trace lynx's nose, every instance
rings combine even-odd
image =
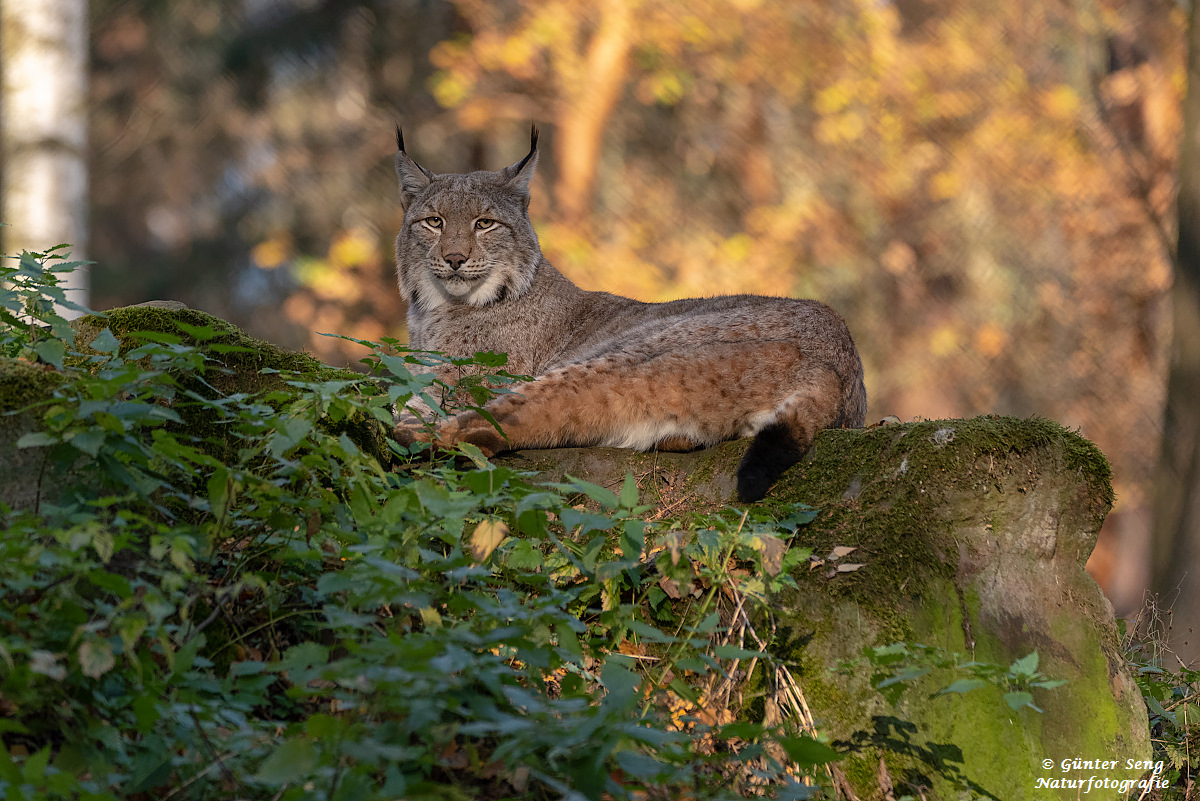
[[[446,263],[452,270],[456,271],[460,269],[467,259],[467,256],[459,253],[451,253],[443,256],[443,258]]]

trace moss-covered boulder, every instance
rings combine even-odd
[[[302,391],[288,382],[292,380],[315,382],[363,379],[361,374],[324,365],[312,357],[251,337],[229,322],[175,302],[152,302],[82,317],[72,322],[76,349],[86,355],[102,331],[109,330],[118,342],[121,356],[147,341],[139,332],[163,335],[200,350],[208,363],[201,376],[181,375],[177,378],[184,388],[209,397],[277,391],[282,394],[276,405]],[[53,500],[58,487],[47,479],[48,447],[16,448],[16,444],[23,435],[40,428],[44,403],[76,372],[91,368],[86,362],[68,357],[64,373],[23,359],[0,358],[0,454],[0,499],[14,509],[33,509],[42,501]],[[388,465],[391,458],[387,443],[388,429],[373,419],[357,415],[350,420],[328,421],[328,428],[335,433],[346,433],[358,446]],[[203,447],[221,457],[237,446],[226,426],[215,426],[203,407],[180,405],[180,411],[191,434],[203,440]]]
[[[849,784],[860,797],[879,797],[881,784],[894,783],[896,797],[1029,799],[1077,797],[1075,781],[1139,779],[1144,770],[1127,765],[1150,758],[1146,709],[1120,654],[1112,607],[1084,567],[1112,501],[1108,462],[1092,443],[1048,420],[983,417],[821,432],[807,458],[775,487],[764,503],[782,512],[798,502],[820,509],[817,519],[800,530],[798,541],[823,558],[839,546],[857,548],[849,559],[864,566],[853,571],[802,568],[795,578],[800,588],[775,599],[773,653],[789,661],[820,729],[855,750],[841,765]],[[616,488],[628,469],[661,505],[679,511],[728,502],[744,443],[731,443],[693,454],[636,454],[599,448],[523,452],[507,458],[516,466],[538,469],[555,478],[568,473]],[[939,670],[919,680],[892,705],[871,684],[871,667],[839,674],[839,661],[857,659],[865,647],[914,642],[1004,667],[1037,651],[1041,673],[1066,685],[1033,691],[1035,706],[1014,711],[996,686],[930,697],[955,679]],[[1124,795],[1101,785],[1106,799]]]
[[[802,567],[794,577],[799,587],[775,598],[769,648],[789,665],[819,726],[852,753],[841,764],[844,790],[861,798],[897,797],[1026,799],[1076,797],[1073,780],[1115,782],[1141,775],[1126,764],[1149,758],[1147,715],[1118,648],[1112,608],[1083,568],[1112,500],[1108,463],[1091,443],[1050,421],[989,417],[822,432],[804,461],[781,480],[762,505],[784,517],[799,502],[820,510],[798,536],[819,558],[852,546],[856,571]],[[734,496],[736,466],[747,443],[736,442],[689,454],[643,453],[595,448],[520,452],[496,460],[553,479],[569,474],[617,489],[629,470],[637,476],[644,501],[677,518],[725,506]],[[76,321],[77,347],[84,350],[107,327],[127,350],[139,330],[171,334],[206,351],[217,367],[204,377],[209,392],[293,391],[275,370],[326,380],[355,376],[249,337],[226,322],[184,307],[131,307]],[[1068,683],[1032,694],[1040,712],[1025,706],[1015,712],[995,686],[931,697],[953,679],[941,672],[928,673],[891,704],[872,685],[869,666],[839,674],[839,662],[860,657],[865,647],[914,642],[1004,666],[1037,651],[1041,673]],[[39,425],[39,411],[0,416],[0,501],[29,509],[53,489],[42,482],[46,454],[39,448],[16,450],[17,439]],[[0,360],[0,408],[9,413],[50,397],[67,377],[26,360]],[[352,437],[386,461],[385,426],[372,420],[350,421]],[[751,714],[770,718],[767,700],[749,703]],[[217,449],[220,437],[199,432]],[[745,686],[747,698],[764,688]],[[1108,789],[1092,797],[1119,797]]]
[[[43,490],[43,477],[46,467],[45,448],[18,449],[17,442],[23,435],[37,429],[41,418],[38,412],[28,408],[52,397],[55,390],[64,380],[62,374],[48,366],[20,359],[0,358],[0,501],[16,509],[34,509],[41,503]]]

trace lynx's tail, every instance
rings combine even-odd
[[[737,473],[738,495],[743,502],[755,502],[761,499],[784,472],[799,461],[809,449],[817,432],[824,427],[855,428],[862,426],[866,418],[867,402],[861,359],[853,352],[853,364],[838,365],[851,368],[842,373],[825,365],[819,366],[803,383],[805,388],[789,398],[777,412],[776,419],[759,431],[741,460]]]

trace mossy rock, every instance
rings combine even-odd
[[[363,379],[362,374],[325,365],[311,357],[249,336],[231,323],[181,304],[152,303],[115,309],[73,321],[76,349],[87,354],[99,334],[107,328],[119,342],[122,356],[145,341],[138,332],[150,332],[178,337],[182,344],[199,348],[210,360],[202,379],[186,375],[178,377],[183,387],[208,397],[278,391],[283,400],[302,391],[288,383],[290,379],[311,382]],[[0,417],[0,448],[15,456],[0,468],[0,500],[17,509],[29,509],[54,494],[42,479],[47,468],[48,448],[15,448],[19,437],[40,427],[41,413],[34,409]],[[50,399],[54,393],[76,371],[89,369],[86,361],[68,359],[64,373],[22,360],[0,359],[0,412],[10,413]],[[392,461],[387,428],[374,419],[357,413],[349,419],[322,423],[331,434],[346,433],[358,446],[387,466]],[[184,409],[182,413],[188,433],[203,440],[203,447],[219,458],[228,458],[238,442],[203,409]]]
[[[864,565],[853,573],[803,568],[794,576],[799,587],[774,598],[772,653],[790,663],[821,730],[855,752],[840,765],[859,797],[878,797],[881,756],[899,795],[946,799],[991,797],[1005,800],[1075,797],[1075,790],[1058,790],[1052,780],[1079,778],[1081,772],[1058,769],[1063,759],[1108,760],[1118,767],[1083,773],[1113,780],[1139,777],[1140,770],[1125,770],[1126,760],[1147,760],[1150,750],[1147,716],[1141,697],[1121,657],[1112,607],[1084,568],[1113,499],[1108,461],[1091,442],[1051,421],[991,416],[821,432],[804,462],[784,476],[761,505],[782,515],[797,502],[820,509],[817,519],[800,530],[797,542],[826,557],[836,545],[858,548],[848,559]],[[737,464],[746,445],[742,441],[691,454],[633,454],[606,448],[522,452],[500,460],[556,479],[566,472],[616,489],[628,470],[638,476],[648,503],[656,499],[676,516],[730,503]],[[934,673],[914,683],[893,707],[870,685],[870,667],[849,677],[835,672],[840,661],[858,658],[864,648],[898,642],[920,643],[1004,666],[1037,650],[1040,672],[1067,685],[1033,692],[1040,713],[1026,707],[1014,713],[997,687],[930,698],[955,679]],[[761,702],[749,706],[752,716],[765,713]],[[763,689],[752,684],[743,689],[748,696]]]
[[[55,390],[66,380],[63,374],[47,366],[20,359],[0,358],[0,455],[0,501],[15,509],[34,509],[42,500],[42,477],[47,466],[44,448],[18,449],[17,442],[23,435],[36,429],[41,418],[38,410],[29,408],[52,397]]]
[[[822,730],[856,752],[840,764],[859,798],[878,797],[881,756],[898,792],[950,800],[975,796],[1011,799],[1075,797],[1075,792],[1038,787],[1038,781],[1080,777],[1041,765],[1079,758],[1124,763],[1150,757],[1146,709],[1121,657],[1111,606],[1083,567],[1112,500],[1108,461],[1090,442],[1050,421],[985,417],[821,432],[806,459],[782,478],[761,506],[782,515],[799,502],[821,510],[798,538],[822,556],[838,545],[856,547],[853,559],[864,567],[844,573],[802,569],[794,576],[799,587],[774,599],[772,652],[790,665]],[[678,518],[732,503],[737,465],[748,443],[743,440],[688,454],[651,453],[595,448],[519,452],[495,460],[554,480],[568,474],[617,489],[629,470],[638,477],[643,499]],[[358,376],[250,337],[224,321],[187,308],[131,307],[76,321],[78,347],[87,347],[106,326],[128,349],[139,331],[161,331],[208,349],[221,368],[205,378],[221,394],[291,389],[275,369],[322,381]],[[932,674],[911,687],[894,707],[872,688],[866,672],[844,677],[834,671],[840,660],[858,657],[864,647],[914,641],[1004,665],[1037,650],[1042,673],[1069,683],[1033,695],[1042,712],[1010,709],[997,689],[930,698],[948,679]],[[0,449],[16,454],[0,477],[0,500],[19,507],[39,497],[40,449],[15,450],[15,441],[40,420],[37,411],[0,417]],[[0,408],[11,412],[50,397],[67,376],[28,362],[0,359]],[[359,445],[387,460],[386,431],[377,421],[349,421]],[[1134,778],[1137,771],[1107,770],[1099,778]],[[210,329],[214,335],[197,344],[195,329]],[[766,714],[762,704],[750,704],[751,715]],[[248,349],[211,348],[214,343]]]
[[[224,394],[243,393],[252,394],[262,391],[288,388],[280,373],[306,376],[313,380],[334,380],[346,378],[361,378],[360,374],[327,366],[307,354],[289,350],[250,336],[229,322],[183,305],[152,302],[147,304],[116,308],[99,315],[90,315],[71,322],[76,334],[76,348],[85,352],[102,330],[108,328],[121,343],[122,355],[143,342],[135,335],[139,332],[151,332],[178,336],[183,344],[200,347],[219,367],[206,375],[207,382]],[[212,333],[200,339],[195,332],[209,329]],[[228,350],[231,346],[242,350]]]

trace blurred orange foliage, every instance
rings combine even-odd
[[[543,156],[532,210],[546,255],[579,284],[650,300],[739,291],[819,297],[845,313],[864,353],[872,418],[966,416],[987,412],[1050,417],[1083,429],[1113,460],[1119,511],[1144,506],[1156,452],[1164,390],[1167,309],[1185,18],[1169,0],[1082,4],[964,0],[839,0],[793,3],[740,0],[458,0],[451,5],[359,4],[313,11],[304,47],[276,55],[272,26],[212,16],[200,0],[181,0],[172,21],[101,2],[97,9],[98,182],[117,200],[98,214],[97,257],[120,251],[118,231],[146,229],[177,253],[200,235],[239,242],[250,270],[292,276],[276,315],[244,312],[260,333],[287,342],[290,329],[326,360],[359,357],[314,330],[370,337],[402,331],[402,315],[391,276],[390,241],[400,220],[391,170],[392,124],[400,114],[411,153],[438,172],[500,167],[522,156],[531,118],[543,126]],[[237,153],[238,179],[267,200],[223,222],[197,187],[210,147]],[[208,41],[221,37],[268,47],[245,70],[196,79]],[[166,163],[179,181],[159,189],[143,178]],[[193,42],[187,71],[165,42]],[[191,241],[167,223],[182,219],[191,227]],[[212,290],[210,308],[236,318]],[[174,39],[145,32],[179,25]],[[130,208],[143,217],[110,225]]]

